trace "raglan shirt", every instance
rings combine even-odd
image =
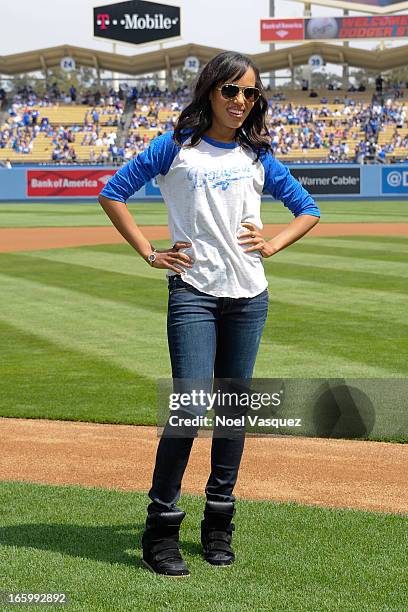
[[[262,254],[258,251],[244,253],[251,244],[239,245],[237,235],[248,229],[242,226],[243,221],[253,223],[261,230],[263,226],[260,215],[261,197],[264,190],[287,206],[295,217],[306,214],[320,217],[319,210],[311,196],[290,173],[287,167],[274,158],[270,152],[263,152],[255,163],[256,154],[237,143],[222,143],[204,135],[195,147],[180,147],[173,141],[173,130],[154,139],[148,148],[117,171],[102,190],[101,194],[114,201],[124,202],[151,179],[156,178],[168,210],[168,224],[172,242],[190,242],[192,246],[181,250],[192,258],[192,268],[184,268],[183,280],[202,292],[218,297],[246,298],[256,296],[265,290],[268,284],[264,271]],[[189,144],[190,137],[185,137],[183,144]],[[167,270],[168,277],[177,273]]]

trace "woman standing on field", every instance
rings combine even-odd
[[[174,384],[183,384],[192,379],[251,379],[258,349],[268,310],[268,289],[262,261],[298,240],[319,221],[319,210],[311,197],[282,164],[273,157],[265,121],[267,103],[258,69],[249,57],[236,52],[224,52],[212,59],[199,75],[191,103],[181,113],[175,129],[154,139],[149,147],[117,172],[99,195],[99,201],[114,225],[134,249],[153,267],[167,269],[169,292],[167,326],[168,340]],[[196,432],[192,428],[187,436],[171,437],[167,424],[158,446],[143,543],[143,562],[151,571],[171,576],[185,576],[189,573],[178,547],[180,525],[185,515],[176,505],[180,497],[181,484]],[[230,565],[235,559],[231,546],[235,498],[233,494],[243,450],[245,433],[238,435],[212,438],[211,471],[205,490],[206,502],[200,530],[205,560],[214,565]],[[127,199],[148,181],[156,176],[167,206],[173,247],[155,250],[134,221],[126,206]],[[263,236],[259,203],[264,189],[290,209],[295,218],[268,242]]]

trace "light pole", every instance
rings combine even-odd
[[[269,79],[270,89],[274,90],[276,85],[275,80],[275,71],[270,71],[269,75]],[[269,17],[272,18],[275,16],[275,0],[269,0]],[[272,53],[275,49],[275,44],[270,42],[269,47],[269,51]]]

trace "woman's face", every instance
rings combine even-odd
[[[236,129],[240,128],[251,111],[255,103],[245,98],[241,89],[236,97],[228,100],[223,98],[219,89],[214,88],[209,95],[212,111],[213,127]],[[256,76],[253,69],[249,67],[245,74],[240,79],[234,80],[228,80],[228,83],[232,83],[244,87],[256,87]],[[220,83],[219,86],[220,87],[225,83]]]

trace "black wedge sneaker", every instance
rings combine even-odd
[[[185,577],[191,575],[182,557],[179,548],[179,531],[181,523],[185,516],[185,512],[181,511],[170,511],[168,512],[161,512],[149,513],[146,522],[146,528],[142,536],[143,556],[143,564],[151,571],[157,574],[173,577]]]
[[[234,502],[225,502],[207,501],[204,512],[204,519],[201,523],[201,540],[205,560],[212,565],[223,566],[231,565],[235,559],[235,555],[231,547],[232,536],[235,526],[231,522],[235,512]]]

